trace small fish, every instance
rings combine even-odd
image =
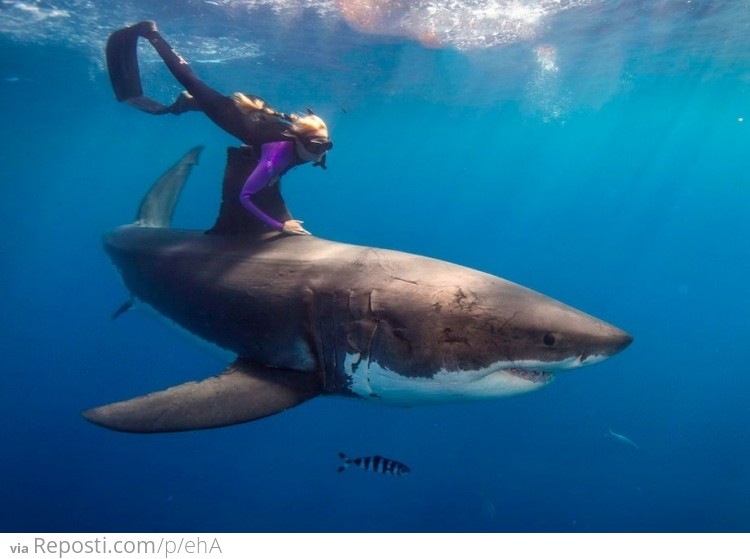
[[[475,494],[477,494],[482,502],[482,510],[485,515],[489,517],[489,519],[493,521],[497,520],[497,511],[493,501],[488,495],[483,492],[479,492]]]
[[[377,455],[350,459],[343,453],[339,451],[339,456],[344,463],[338,469],[338,473],[343,472],[348,466],[352,464],[365,470],[380,473],[398,476],[406,475],[411,471],[409,467],[397,461]]]
[[[639,449],[638,445],[626,436],[619,434],[613,431],[610,427],[608,435],[619,441],[632,446],[637,449]]]

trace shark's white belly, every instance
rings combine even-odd
[[[371,401],[394,405],[411,405],[445,403],[473,400],[489,399],[520,394],[538,389],[549,383],[553,377],[549,374],[521,371],[513,363],[499,362],[484,369],[472,371],[439,371],[429,378],[407,376],[383,367],[375,362],[368,362],[358,354],[347,354],[343,368],[351,384],[350,388],[355,394]]]

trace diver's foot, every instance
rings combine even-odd
[[[190,111],[199,110],[193,96],[186,91],[182,91],[171,106],[170,111],[171,113],[176,115]]]

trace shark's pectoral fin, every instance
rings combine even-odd
[[[145,433],[168,432],[213,428],[246,422],[275,414],[302,403],[322,393],[318,374],[264,367],[240,358],[217,376],[198,382],[189,382],[166,390],[87,410],[83,414],[86,419],[98,425],[119,431]]]

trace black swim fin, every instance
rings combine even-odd
[[[185,103],[181,95],[172,106],[167,106],[145,95],[143,91],[139,68],[137,53],[138,39],[155,30],[155,23],[151,21],[145,21],[113,32],[107,41],[106,50],[106,57],[109,76],[117,101],[125,102],[142,111],[155,115],[171,113],[176,114],[192,109],[179,106],[180,102]]]

